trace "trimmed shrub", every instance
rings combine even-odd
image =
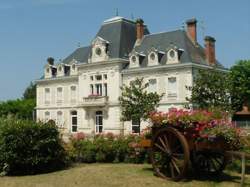
[[[59,169],[65,166],[66,162],[66,153],[62,145],[57,128],[53,123],[41,124],[43,123],[36,123],[32,121],[20,120],[14,120],[8,119],[6,120],[0,120],[0,170],[2,173],[2,175],[16,175],[31,174],[47,172]]]

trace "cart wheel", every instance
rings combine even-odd
[[[208,175],[213,176],[221,174],[224,169],[225,169],[226,163],[226,159],[225,155],[223,151],[207,150],[203,150],[205,151],[199,151],[194,153],[192,160],[192,165],[195,170],[197,174],[205,176]]]
[[[151,161],[156,175],[166,179],[171,179],[175,181],[177,181],[185,177],[186,172],[188,168],[189,158],[190,153],[189,152],[189,147],[185,137],[177,130],[173,128],[169,127],[161,129],[153,136],[152,142],[151,155]]]

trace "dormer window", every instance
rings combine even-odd
[[[167,49],[167,60],[166,62],[167,64],[180,63],[180,59],[182,54],[184,51],[183,49],[179,48],[178,47],[173,45],[172,43],[169,49]]]
[[[181,54],[177,52],[179,51],[178,50],[175,46],[175,48],[172,48],[167,51],[167,64],[179,63],[179,59]]]
[[[145,57],[146,56],[142,53],[140,53],[133,51],[132,51],[129,56],[130,56],[130,68],[139,67],[140,67],[140,65],[144,59]]]
[[[159,51],[159,50],[153,47],[148,51],[148,57],[147,55],[148,61],[148,66],[154,66],[159,64],[161,60],[165,53],[163,51]]]
[[[108,60],[109,56],[108,57],[108,52],[109,42],[106,40],[100,37],[97,37],[97,38],[93,40],[92,45],[92,55],[90,60],[92,61],[90,62],[97,62],[104,61]]]
[[[46,71],[48,74],[50,72],[50,68],[47,68]]]

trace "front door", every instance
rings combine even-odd
[[[96,111],[95,122],[96,126],[95,130],[96,128],[96,133],[102,133],[103,129],[103,112],[101,111]]]

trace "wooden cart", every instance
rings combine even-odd
[[[152,140],[141,141],[141,146],[145,147],[149,147],[151,151],[151,160],[154,171],[156,175],[166,179],[171,179],[177,181],[185,178],[188,169],[191,162],[191,167],[195,170],[197,174],[204,175],[217,175],[221,173],[224,169],[226,165],[226,159],[225,152],[227,148],[224,141],[204,142],[197,142],[194,138],[185,136],[181,129],[175,127],[169,126],[167,127],[156,127],[152,128]]]

